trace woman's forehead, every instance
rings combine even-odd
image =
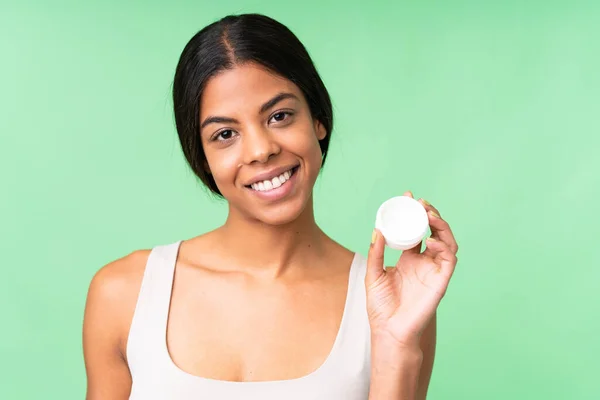
[[[200,103],[200,110],[202,115],[209,114],[259,107],[267,101],[281,93],[292,93],[299,99],[303,98],[299,88],[291,81],[263,67],[252,64],[244,64],[223,71],[210,79],[205,86]]]

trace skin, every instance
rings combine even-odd
[[[213,77],[205,87],[200,106],[201,137],[207,160],[206,166],[229,205],[228,218],[221,227],[183,242],[177,262],[167,333],[167,347],[175,365],[193,375],[229,381],[259,381],[297,378],[316,370],[326,359],[338,331],[344,306],[350,266],[354,254],[326,235],[314,221],[312,190],[321,166],[321,154],[318,141],[327,135],[322,125],[313,119],[301,91],[293,83],[255,64],[243,64]],[[439,239],[422,254],[416,250],[404,252],[395,269],[387,271],[383,268],[383,239],[377,234],[369,252],[366,284],[368,309],[372,333],[372,375],[370,399],[425,399],[432,370],[435,350],[435,311],[453,268],[445,262],[455,243],[448,226],[440,217],[429,215],[433,236]],[[150,249],[136,251],[105,266],[97,272],[90,285],[84,318],[83,341],[88,384],[87,399],[128,399],[132,382],[126,359],[127,338]],[[246,187],[257,175],[277,166],[299,165],[294,189],[285,199],[275,202],[261,200]],[[412,279],[416,271],[438,271],[443,263],[442,272],[427,274],[423,280]]]

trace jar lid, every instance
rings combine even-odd
[[[390,247],[398,248],[409,245],[416,244],[423,239],[426,234],[429,227],[429,222],[426,210],[420,202],[408,196],[397,196],[386,201],[379,207],[376,217],[376,228],[381,231],[387,242]]]

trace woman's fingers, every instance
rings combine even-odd
[[[383,273],[385,275],[384,262],[384,256],[385,240],[379,230],[376,229],[373,231],[371,243],[368,253],[367,262],[367,269],[365,283],[367,287],[368,287],[379,279]]]
[[[447,244],[434,238],[431,237],[426,240],[426,248],[423,254],[433,259],[440,267],[441,272],[450,276],[451,276],[454,271],[457,261],[456,254],[451,250]]]
[[[422,198],[421,197],[418,201],[421,203],[428,212],[431,211],[435,212],[437,215],[441,215],[440,214],[439,210],[426,200]]]
[[[457,253],[458,249],[458,245],[449,224],[440,216],[439,211],[424,199],[418,200],[421,202],[427,211],[430,226],[433,238],[441,241],[447,244],[449,248],[453,253]]]

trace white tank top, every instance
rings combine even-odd
[[[153,248],[148,259],[129,334],[127,346],[127,357],[132,378],[131,400],[232,400],[237,399],[276,400],[367,400],[370,381],[370,328],[367,315],[364,281],[366,270],[366,259],[356,252],[350,270],[349,282],[345,306],[340,327],[330,353],[322,365],[312,373],[299,378],[285,380],[250,382],[225,381],[194,376],[182,370],[174,364],[168,352],[166,338],[167,324],[176,259],[181,241]]]

